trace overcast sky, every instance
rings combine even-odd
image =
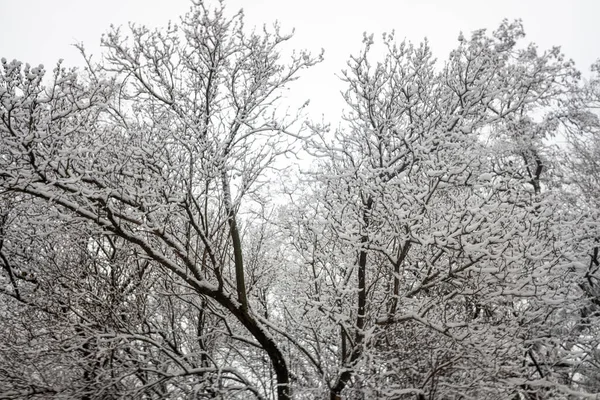
[[[537,43],[542,50],[559,44],[568,58],[573,58],[580,70],[587,71],[591,63],[600,56],[600,0],[507,0],[497,1],[475,0],[344,0],[308,0],[296,1],[274,0],[231,0],[226,2],[228,9],[232,13],[243,7],[248,27],[279,20],[284,31],[296,28],[296,37],[290,44],[296,48],[307,48],[317,53],[324,47],[326,61],[306,74],[292,92],[300,101],[311,98],[311,115],[323,112],[330,118],[337,114],[334,109],[341,105],[339,93],[341,86],[334,76],[344,67],[349,55],[360,49],[363,32],[374,33],[376,38],[380,38],[382,32],[395,30],[397,38],[419,42],[427,36],[436,57],[442,61],[456,44],[459,32],[469,33],[478,28],[495,29],[504,18],[523,20],[528,40]],[[66,66],[80,64],[80,58],[71,44],[82,41],[92,53],[98,54],[100,37],[111,24],[122,25],[132,21],[153,26],[160,26],[186,12],[191,4],[188,0],[0,0],[0,57],[19,60],[33,64],[43,63],[49,71],[59,58],[65,59]]]

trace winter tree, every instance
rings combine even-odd
[[[586,253],[570,251],[564,230],[572,229],[573,220],[561,218],[552,185],[552,148],[547,142],[556,134],[566,99],[578,89],[578,73],[556,48],[539,54],[535,46],[519,47],[519,41],[524,35],[520,23],[504,23],[491,35],[477,30],[468,41],[461,34],[459,46],[441,69],[437,68],[428,45],[396,44],[390,35],[383,37],[388,52],[383,61],[372,65],[369,54],[374,38],[365,36],[363,52],[351,59],[344,75],[348,88],[345,97],[348,107],[345,126],[331,133],[322,127],[314,128],[320,138],[310,143],[310,151],[320,158],[306,200],[299,199],[296,219],[289,223],[298,256],[305,262],[301,269],[306,294],[297,307],[307,310],[300,319],[310,329],[305,335],[306,346],[321,352],[320,363],[333,400],[343,397],[388,398],[556,398],[570,394],[577,349],[568,348],[565,319],[580,292],[576,287],[582,271],[577,269]]]
[[[526,399],[595,398],[598,391],[598,242],[596,177],[598,80],[581,83],[579,73],[557,48],[543,51],[524,43],[521,23],[503,22],[496,31],[460,35],[458,45],[444,63],[437,63],[427,42],[415,45],[384,35],[385,58],[377,62],[371,53],[376,41],[369,35],[344,72],[346,111],[338,130],[302,121],[302,111],[282,108],[281,94],[302,72],[322,58],[285,47],[290,37],[276,26],[260,31],[246,29],[241,12],[230,17],[221,2],[215,9],[197,1],[179,23],[155,30],[132,24],[127,32],[115,27],[102,38],[103,56],[99,63],[80,47],[87,68],[70,70],[59,63],[49,75],[44,68],[2,59],[0,75],[0,398],[162,399],[167,398],[350,399]],[[315,160],[309,170],[277,186],[275,179],[300,151]],[[558,137],[568,139],[565,146],[555,145]]]
[[[242,248],[244,223],[238,214],[260,200],[258,190],[277,157],[295,152],[302,134],[294,126],[295,118],[275,109],[282,90],[304,69],[319,61],[305,52],[293,53],[285,62],[279,50],[290,37],[279,30],[247,33],[241,13],[227,18],[222,5],[212,10],[197,2],[179,24],[155,31],[132,24],[127,37],[116,27],[103,38],[104,62],[97,66],[87,55],[88,68],[82,72],[57,66],[47,84],[44,69],[2,59],[1,105],[2,131],[1,182],[7,207],[3,219],[3,266],[11,284],[4,291],[19,306],[44,307],[48,300],[36,294],[45,285],[59,285],[63,275],[69,292],[50,303],[70,330],[52,338],[65,349],[65,356],[84,360],[80,372],[72,371],[88,398],[139,396],[153,398],[207,393],[216,396],[269,396],[275,391],[279,399],[289,398],[290,373],[283,351],[258,312],[256,289],[250,296],[253,255]],[[5,377],[16,397],[37,393],[60,393],[71,388],[66,376],[48,384],[42,373],[20,378]],[[17,211],[25,203],[25,213],[36,203],[48,222]],[[41,261],[28,260],[32,248]],[[37,246],[46,246],[49,254],[41,253]],[[11,234],[26,235],[25,241]],[[23,249],[28,240],[35,243]],[[53,267],[60,275],[49,273]]]

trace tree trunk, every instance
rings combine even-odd
[[[362,346],[364,338],[365,319],[366,309],[366,276],[367,254],[366,246],[368,239],[368,234],[364,231],[361,237],[361,249],[359,255],[357,277],[358,290],[356,328],[355,345],[344,371],[339,377],[335,385],[330,391],[330,400],[342,400],[341,393],[345,388],[352,377],[352,367],[362,354]],[[365,204],[363,215],[363,229],[366,231],[369,225],[370,219],[370,215],[373,205],[373,200],[370,196]]]
[[[277,400],[291,400],[291,394],[288,365],[283,354],[271,336],[258,322],[251,314],[249,310],[237,305],[225,294],[221,292],[217,292],[208,294],[217,300],[220,304],[228,309],[244,326],[260,344],[267,354],[270,360],[277,379]]]

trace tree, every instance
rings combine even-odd
[[[10,201],[42,201],[64,224],[58,229],[59,235],[81,228],[88,236],[74,242],[66,241],[64,247],[76,245],[85,254],[95,252],[90,264],[105,263],[104,272],[112,276],[131,260],[117,260],[121,242],[138,267],[129,273],[142,277],[149,268],[166,291],[165,296],[149,296],[161,304],[146,304],[161,311],[159,321],[145,318],[137,324],[103,325],[92,333],[81,332],[90,345],[83,348],[83,359],[95,351],[104,352],[123,341],[141,341],[158,353],[163,352],[177,365],[167,368],[150,356],[152,381],[137,373],[135,385],[145,392],[165,384],[162,390],[173,391],[178,377],[202,381],[206,373],[218,374],[226,390],[240,390],[229,383],[243,383],[243,387],[256,393],[256,378],[243,379],[245,347],[258,347],[267,354],[276,377],[278,399],[289,399],[289,368],[280,347],[251,305],[256,299],[248,297],[247,268],[244,261],[239,213],[278,156],[293,153],[300,134],[292,129],[295,119],[280,115],[275,107],[282,89],[296,78],[299,71],[319,61],[305,52],[293,53],[288,63],[282,62],[279,50],[291,36],[281,34],[277,25],[272,32],[246,34],[241,13],[227,19],[222,5],[211,11],[198,1],[178,25],[154,31],[131,24],[130,38],[124,38],[117,27],[103,38],[106,63],[96,64],[83,52],[88,66],[84,74],[58,65],[47,88],[44,84],[44,68],[3,60],[0,91],[3,147],[0,168],[1,185]],[[237,352],[238,356],[211,355],[205,347],[205,322],[208,314],[220,319],[230,330],[229,343],[220,343]],[[14,240],[6,240],[4,266],[9,275],[19,268]],[[191,346],[181,331],[189,332],[196,325],[201,343]],[[89,319],[91,311],[79,304],[66,310]],[[14,281],[9,295],[25,304],[18,282]],[[98,307],[105,313],[113,299],[101,299]],[[117,282],[112,290],[122,295],[124,282]],[[129,307],[127,300],[118,298],[119,307]],[[238,336],[239,324],[250,336]],[[86,372],[83,378],[105,381]],[[52,233],[43,231],[34,233],[41,237]],[[160,325],[172,324],[170,332]],[[200,353],[201,361],[190,359]]]
[[[600,173],[598,158],[600,151],[598,136],[600,121],[597,113],[599,96],[598,61],[592,67],[593,76],[585,83],[581,89],[571,94],[563,112],[556,115],[564,129],[564,137],[566,144],[560,162],[559,186],[562,212],[568,219],[564,225],[573,225],[569,230],[568,245],[573,255],[580,254],[585,257],[578,266],[581,272],[577,284],[579,295],[572,305],[570,317],[571,323],[569,346],[575,353],[574,358],[580,362],[576,371],[568,378],[590,391],[598,391],[600,387],[598,378],[599,374],[597,331],[599,320],[598,274],[599,270],[598,248],[598,217],[599,195],[597,184]]]
[[[345,96],[349,110],[345,125],[331,135],[321,127],[314,128],[321,137],[310,149],[323,160],[314,173],[314,189],[298,209],[299,217],[294,225],[298,254],[305,261],[306,295],[302,308],[314,310],[305,318],[329,320],[329,330],[313,329],[311,347],[328,350],[330,399],[339,399],[345,392],[349,397],[416,398],[495,398],[557,396],[566,389],[558,378],[563,352],[557,349],[556,335],[575,283],[563,237],[554,227],[567,221],[553,217],[558,207],[552,192],[543,190],[550,180],[544,178],[552,168],[550,147],[545,143],[557,130],[556,110],[577,87],[578,74],[570,61],[565,61],[557,48],[539,55],[535,47],[518,48],[518,42],[524,35],[520,23],[504,23],[490,36],[479,30],[468,40],[461,36],[459,45],[441,71],[437,71],[427,42],[417,47],[407,43],[395,44],[392,36],[383,36],[387,52],[384,61],[373,65],[368,58],[374,39],[365,36],[364,50],[350,61],[343,78],[349,86]]]
[[[299,113],[282,112],[280,95],[302,70],[321,60],[303,52],[282,56],[289,38],[278,29],[247,33],[241,12],[228,18],[222,3],[213,10],[196,1],[181,22],[156,31],[131,24],[128,38],[116,27],[103,37],[104,59],[98,64],[80,48],[87,66],[82,72],[58,65],[48,79],[43,68],[3,60],[0,75],[0,295],[6,300],[0,307],[0,391],[5,398],[157,399],[170,398],[293,398],[497,399],[592,398],[597,390],[598,330],[596,193],[594,183],[597,80],[581,85],[578,73],[556,48],[544,52],[521,44],[524,34],[520,22],[503,22],[495,32],[477,31],[468,39],[463,36],[443,66],[436,64],[428,44],[395,43],[393,35],[384,35],[385,58],[372,63],[373,38],[366,35],[361,53],[351,58],[345,73],[347,114],[337,131],[313,123],[305,130]],[[285,157],[297,154],[302,148],[314,157],[312,171],[286,182],[281,193],[274,182]],[[565,133],[571,147],[558,149],[550,140]]]

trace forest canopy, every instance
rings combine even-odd
[[[292,36],[275,27],[252,31],[243,25],[243,13],[231,14],[221,2],[213,7],[196,0],[181,21],[156,30],[133,24],[127,28],[113,28],[102,38],[103,54],[97,61],[80,48],[86,67],[70,69],[59,62],[52,70],[2,58],[0,68],[0,398],[5,399],[473,399],[595,399],[600,393],[600,275],[598,211],[600,207],[600,60],[587,81],[558,47],[543,50],[527,42],[521,21],[503,21],[493,33],[482,29],[460,37],[454,50],[445,58],[435,59],[427,42],[413,44],[388,34],[379,42],[367,34],[340,75],[344,83],[345,117],[338,127],[306,120],[304,110],[281,109],[281,97],[302,72],[322,61],[322,54],[290,50]],[[386,50],[380,58],[372,54],[376,42]]]

